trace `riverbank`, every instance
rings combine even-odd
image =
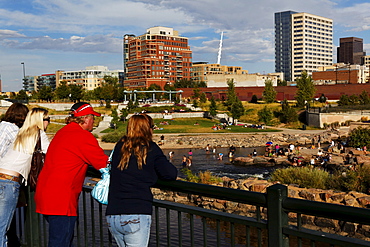
[[[321,143],[328,143],[341,137],[348,135],[348,128],[343,128],[337,131],[311,130],[303,130],[285,129],[281,132],[248,133],[237,133],[233,134],[227,133],[214,133],[210,134],[206,133],[194,134],[163,134],[164,138],[162,143],[161,138],[162,134],[153,134],[153,141],[157,142],[162,148],[180,149],[181,148],[205,148],[208,144],[212,147],[229,147],[232,145],[235,147],[258,147],[263,146],[268,142],[272,142],[281,146],[290,144],[299,145],[310,145],[314,137],[320,135],[322,140]],[[114,147],[115,143],[104,143],[99,140],[99,143],[103,149],[110,150]]]

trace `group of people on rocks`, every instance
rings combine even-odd
[[[152,194],[149,188],[155,184],[158,178],[166,180],[175,180],[177,176],[177,169],[169,161],[157,144],[153,140],[153,121],[151,117],[145,114],[134,115],[129,119],[125,135],[120,139],[114,148],[111,162],[99,145],[97,140],[92,134],[95,117],[101,116],[89,103],[80,102],[73,105],[66,120],[66,125],[57,132],[50,143],[45,131],[50,121],[48,110],[36,107],[29,110],[24,104],[14,103],[9,107],[0,124],[0,186],[1,190],[0,203],[0,246],[19,246],[21,245],[8,242],[7,232],[10,227],[19,197],[20,188],[28,185],[28,177],[30,172],[32,156],[37,142],[41,140],[42,152],[46,153],[43,167],[38,177],[34,198],[36,205],[36,212],[43,215],[48,223],[48,246],[61,246],[66,247],[73,246],[73,240],[74,230],[77,218],[78,201],[89,164],[97,170],[106,167],[110,162],[111,172],[106,219],[111,233],[119,246],[147,246],[149,241],[152,209]]]

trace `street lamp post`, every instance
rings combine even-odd
[[[24,87],[25,89],[27,85],[25,84],[26,82],[25,70],[25,66],[24,62],[21,62],[21,64],[23,68],[23,81]]]

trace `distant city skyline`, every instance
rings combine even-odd
[[[252,73],[265,73],[274,72],[274,13],[284,11],[305,12],[333,19],[334,25],[333,41],[334,45],[333,61],[336,62],[336,48],[339,44],[339,38],[348,37],[363,38],[364,50],[370,50],[370,3],[364,0],[308,0],[304,1],[283,0],[279,1],[267,0],[255,1],[233,0],[229,1],[215,0],[184,1],[174,0],[169,1],[139,0],[99,0],[95,1],[83,0],[77,2],[70,0],[20,0],[14,1],[0,0],[0,71],[3,91],[18,91],[22,89],[23,72],[21,63],[24,62],[26,75],[37,75],[53,73],[57,70],[82,70],[89,66],[99,65],[106,66],[111,70],[123,69],[122,53],[123,35],[127,34],[142,35],[149,27],[160,26],[170,27],[179,31],[180,35],[189,38],[189,44],[193,53],[193,62],[205,61],[211,63],[217,63],[219,41],[222,30],[224,32],[221,65],[240,66]]]

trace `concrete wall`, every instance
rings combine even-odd
[[[311,126],[323,128],[324,127],[324,123],[328,124],[336,122],[343,123],[347,121],[351,121],[355,122],[361,120],[361,118],[366,117],[370,118],[370,112],[368,111],[351,111],[353,112],[337,113],[327,113],[309,112],[307,116],[308,118],[308,125]]]

